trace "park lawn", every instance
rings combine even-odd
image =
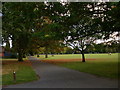
[[[60,55],[56,55],[52,56],[53,55],[48,55],[48,58],[45,58],[45,55],[39,55],[39,58],[42,60],[50,60],[53,59],[51,60],[55,59],[53,60],[62,59],[69,59],[67,60],[72,59],[82,59],[82,55],[80,54],[58,54]],[[99,59],[103,58],[101,59],[105,58],[103,59],[107,58],[105,59],[111,58],[109,59],[114,58],[112,59],[116,58],[117,60],[118,56],[118,53],[112,53],[112,55],[110,55],[107,53],[103,54],[85,54],[86,60],[87,58],[92,59]],[[36,57],[37,57],[37,55],[33,56]]]
[[[118,53],[113,53],[112,55],[104,54],[85,54],[86,60],[87,61],[85,63],[81,62],[81,57],[80,57],[81,55],[80,54],[62,55],[56,55],[53,57],[49,57],[48,59],[44,59],[41,61],[49,62],[50,64],[50,60],[53,64],[57,64],[57,65],[72,69],[82,72],[89,73],[100,77],[104,77],[113,79],[117,79],[118,77],[118,75],[120,79],[120,74],[119,76],[118,73]],[[67,61],[71,60],[72,59],[78,59],[79,57],[80,61],[68,62]],[[56,61],[61,59],[61,61],[64,59],[66,59],[66,62],[59,62]],[[91,59],[90,61],[86,59]],[[96,60],[93,60],[92,59],[95,59]]]
[[[34,70],[32,69],[30,61],[26,60],[23,62],[18,62],[17,59],[11,59],[7,60],[9,59],[5,60],[6,59],[2,60],[2,65],[3,63],[2,68],[2,85],[6,85],[15,84],[28,82],[33,81],[38,79],[38,78]],[[13,69],[16,73],[16,82],[13,81]]]
[[[97,76],[109,78],[113,79],[117,79],[118,77],[118,63],[117,62],[113,62],[113,60],[108,61],[110,62],[106,61],[108,62],[104,61],[87,61],[86,63],[78,62],[72,62],[62,63],[58,63],[56,64],[67,68],[73,69],[78,71],[92,74]],[[120,76],[119,77],[120,79]]]

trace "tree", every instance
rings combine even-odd
[[[54,34],[49,34],[53,32],[47,29],[49,29],[49,27],[53,28],[55,27],[56,29],[53,30],[56,30],[55,32],[59,32],[61,30],[58,30],[57,29],[56,26],[58,24],[48,25],[47,26],[45,25],[51,23],[50,19],[46,16],[49,16],[49,18],[51,13],[48,13],[44,12],[50,10],[50,6],[48,9],[48,5],[44,3],[38,3],[32,2],[34,3],[3,3],[3,33],[2,37],[3,37],[4,42],[8,42],[9,41],[9,37],[12,41],[12,48],[14,48],[19,55],[20,58],[17,59],[20,61],[22,61],[22,57],[21,53],[23,53],[31,50],[27,50],[28,48],[29,43],[27,42],[31,41],[36,42],[35,40],[28,40],[32,38],[30,34],[35,33],[41,34],[46,36],[42,36],[41,42],[42,40],[46,40],[46,42],[48,42],[47,38],[48,39],[54,36],[52,35]],[[47,44],[46,46],[46,54],[47,52]],[[30,45],[34,47],[32,48],[35,48],[34,45]],[[48,31],[45,31],[46,28]],[[27,35],[29,36],[25,36],[25,34]],[[19,42],[17,41],[21,41],[21,43]],[[48,34],[44,34],[47,33],[48,32]],[[60,34],[59,36],[57,35],[59,38]],[[43,30],[42,32],[40,31]],[[56,38],[57,40],[57,37],[55,37]],[[21,40],[24,39],[23,41]],[[29,48],[31,48],[30,46]],[[22,36],[24,37],[21,37]]]
[[[86,12],[84,7],[84,3],[82,4],[83,6],[81,10],[81,7],[78,11],[75,9],[76,11],[71,11],[71,12],[70,16],[71,15],[68,19],[70,23],[71,20],[71,25],[69,25],[69,29],[70,28],[67,35],[66,43],[67,43],[73,47],[73,48],[78,50],[81,51],[82,57],[82,62],[86,62],[85,61],[84,51],[87,45],[87,44],[91,44],[91,42],[92,42],[96,39],[97,39],[99,34],[100,33],[96,34],[96,30],[98,31],[100,29],[97,25],[95,28],[93,20],[91,19],[92,18],[86,15],[90,12],[86,13],[88,12]],[[75,16],[78,17],[75,15],[79,15],[78,14],[80,15],[78,16],[79,18],[76,18],[76,20],[73,20],[74,17],[75,19]],[[74,2],[74,6],[76,4],[76,6],[75,6],[71,9],[74,10],[74,7],[78,6],[76,2],[75,4]],[[81,5],[81,3],[79,4]],[[95,34],[97,35],[94,35]]]
[[[26,52],[28,48],[29,42],[31,38],[30,35],[33,31],[34,22],[32,22],[34,19],[36,15],[34,15],[35,13],[34,14],[35,5],[37,4],[33,3],[9,3],[5,2],[7,3],[3,3],[3,12],[2,10],[3,17],[2,15],[3,19],[3,23],[2,21],[3,28],[3,32],[2,36],[4,41],[7,42],[8,42],[10,38],[12,41],[12,47],[18,54],[18,61],[23,61],[23,54],[26,53]]]
[[[119,5],[119,3],[118,3],[115,5],[114,6],[116,10],[113,10],[111,3],[102,2],[92,3],[85,3],[81,2],[83,3],[68,3],[68,7],[67,8],[69,13],[65,20],[68,21],[63,23],[65,23],[64,27],[65,25],[68,29],[66,36],[68,44],[72,44],[75,48],[79,46],[79,47],[81,50],[82,55],[83,59],[82,61],[85,62],[84,51],[84,43],[87,43],[84,41],[88,39],[86,38],[91,38],[95,39],[100,38],[106,39],[107,38],[116,31],[117,31],[120,24],[118,25],[119,21],[118,23],[119,18],[118,20],[115,18],[118,17],[119,13],[115,12],[117,13],[115,17],[112,12],[118,11]],[[116,22],[117,20],[117,24],[114,24],[115,20]]]
[[[67,40],[66,38],[66,41],[65,41],[67,45],[67,46],[71,46],[75,51],[80,51],[82,55],[82,62],[85,62],[85,58],[84,54],[86,47],[93,43],[94,41],[95,39],[96,41],[96,38],[87,36],[83,38],[78,35],[75,37],[73,35],[74,38],[80,38],[78,39],[73,39],[71,35],[70,37],[69,35]],[[76,32],[75,31],[75,33],[76,33]],[[74,40],[74,41],[73,42],[73,40]]]
[[[49,51],[54,52],[55,52],[55,48],[56,50],[59,46],[60,48],[60,44],[62,40],[60,33],[61,35],[60,30],[61,28],[62,30],[62,26],[56,23],[50,23],[52,24],[47,24],[43,27],[41,31],[34,33],[33,36],[34,40],[38,41],[36,42],[39,48],[42,47],[44,47],[45,57],[46,59],[48,57],[48,53]]]
[[[3,3],[3,32],[2,36],[4,41],[7,42],[11,39],[13,44],[13,48],[17,51],[22,59],[22,55],[21,55],[19,50],[14,48],[19,48],[24,49],[22,53],[26,53],[31,50],[27,50],[30,42],[34,42],[35,46],[33,45],[32,44],[30,48],[34,47],[33,51],[40,47],[45,47],[46,51],[46,57],[49,50],[53,45],[51,45],[55,43],[55,46],[59,46],[61,43],[59,42],[63,42],[66,38],[70,37],[72,39],[67,39],[68,41],[73,42],[78,41],[81,46],[81,51],[83,58],[83,62],[85,61],[84,58],[84,47],[83,43],[84,41],[86,45],[86,39],[90,38],[91,40],[96,38],[100,38],[97,36],[103,36],[103,34],[105,38],[115,31],[119,30],[120,25],[119,22],[119,7],[120,3],[106,3],[102,2],[96,3],[91,3],[87,2],[85,3],[81,2],[77,3],[70,3],[68,2],[63,4],[63,3],[46,2],[40,3],[34,2],[30,3],[24,2],[26,3],[9,3],[5,2],[7,3]],[[19,42],[17,44],[17,40],[21,41],[21,37],[22,35],[26,41],[23,42],[23,45],[18,45]],[[34,41],[32,37],[32,36],[34,36]],[[24,46],[24,48],[21,48],[21,46]],[[113,16],[113,13],[117,13],[115,14]],[[23,35],[25,33],[27,36]],[[19,36],[17,35],[21,35],[21,36]],[[35,35],[31,35],[32,34],[33,34]]]

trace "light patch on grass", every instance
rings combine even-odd
[[[8,74],[14,71],[16,72],[18,70],[18,66],[17,68],[10,67],[9,65],[2,68],[2,75]],[[10,68],[10,69],[9,70],[9,68]]]
[[[15,73],[18,69],[18,67],[17,67],[13,64],[6,64],[4,63],[8,61],[17,61],[18,59],[5,58],[3,58],[2,61],[2,74],[1,72],[2,75],[6,74],[10,74],[8,73],[15,71]],[[22,59],[24,60],[28,60],[27,57],[25,58]],[[5,61],[5,62],[4,62],[4,61]]]

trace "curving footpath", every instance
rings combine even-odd
[[[34,57],[29,57],[29,59],[32,63],[32,65],[37,74],[40,76],[40,79],[36,81],[22,84],[12,85],[7,86],[4,88],[118,88],[118,82],[117,80],[113,80],[104,78],[97,77],[93,75],[84,73],[62,67],[51,64],[46,63],[42,62],[40,62],[40,60]]]

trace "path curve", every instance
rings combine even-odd
[[[29,59],[32,63],[32,65],[37,74],[40,76],[40,79],[36,81],[22,84],[12,85],[7,86],[6,88],[116,88],[118,87],[118,83],[117,80],[113,80],[104,78],[97,77],[93,75],[84,73],[62,67],[51,64],[50,64],[43,62],[42,62],[38,59],[34,57],[29,57]]]

